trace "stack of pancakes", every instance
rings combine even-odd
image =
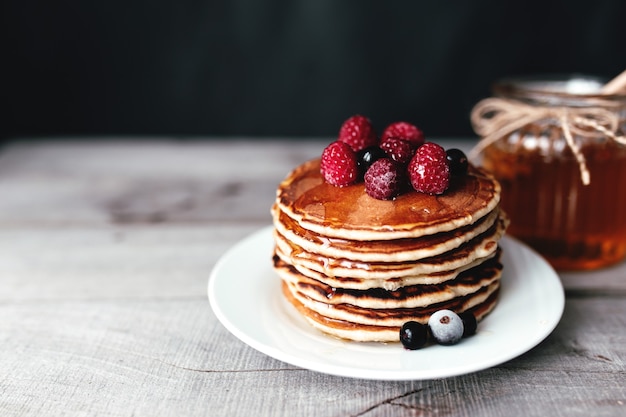
[[[276,200],[272,208],[275,244],[274,267],[282,280],[282,291],[287,300],[315,327],[331,335],[355,341],[399,341],[399,328],[410,319],[426,324],[430,315],[441,308],[458,312],[471,311],[479,321],[496,306],[502,268],[498,243],[509,222],[499,208],[500,186],[492,177],[477,168],[471,167],[467,175],[453,180],[449,189],[443,195],[433,196],[409,190],[391,201],[374,199],[366,194],[362,183],[340,188],[326,183],[320,174],[319,160],[312,160],[301,165],[289,174],[278,187]]]

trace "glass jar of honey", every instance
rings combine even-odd
[[[470,157],[482,156],[482,166],[493,173],[502,185],[501,205],[511,219],[508,233],[527,243],[541,254],[558,270],[596,269],[616,263],[626,258],[626,115],[626,95],[600,95],[601,81],[588,77],[574,77],[560,80],[503,80],[494,85],[494,96],[477,103],[472,112],[472,123],[475,131],[481,138]]]

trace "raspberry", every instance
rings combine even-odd
[[[414,125],[409,123],[400,121],[391,124],[386,127],[381,136],[381,142],[384,142],[388,138],[393,137],[409,141],[415,149],[424,143],[424,135],[422,131]]]
[[[335,141],[329,145],[323,150],[321,158],[320,172],[326,181],[335,186],[341,187],[349,185],[355,182],[358,176],[358,166],[356,154],[348,144],[339,141]]]
[[[365,184],[365,189],[368,195],[374,198],[382,200],[392,199],[400,193],[402,176],[399,166],[391,160],[387,158],[383,158],[374,162],[367,171],[364,178]]]
[[[398,138],[394,137],[390,137],[381,142],[380,148],[384,150],[387,155],[393,160],[399,163],[403,164],[408,163],[411,159],[414,153],[414,148],[411,143],[405,140]]]
[[[376,145],[378,141],[376,134],[369,119],[360,115],[355,115],[345,121],[340,128],[338,140],[347,143],[356,152],[370,146]]]
[[[431,142],[428,142],[418,148],[409,164],[408,171],[409,179],[413,187],[416,191],[434,195],[441,194],[449,187],[450,175],[445,149],[439,145]]]

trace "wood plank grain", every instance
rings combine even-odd
[[[381,416],[402,413],[449,415],[522,416],[618,415],[626,409],[626,388],[623,383],[626,370],[626,306],[622,299],[586,298],[569,301],[563,321],[546,341],[525,355],[489,370],[449,379],[409,382],[370,381],[336,377],[299,369],[262,355],[235,339],[215,319],[205,298],[190,299],[61,301],[2,303],[0,309],[3,354],[0,359],[1,410],[13,415],[100,414],[115,416],[148,415],[218,415],[299,416],[316,415]]]
[[[214,224],[132,225],[118,225],[110,227],[94,227],[0,228],[0,301],[68,299],[99,299],[141,297],[195,297],[204,295],[211,270],[219,258],[234,244],[248,234],[269,223],[269,218],[266,222],[250,222]]]
[[[70,142],[20,142],[7,145],[0,155],[0,224],[7,227],[26,224],[55,224],[59,225],[88,224],[195,222],[259,219],[267,219],[277,183],[297,164],[313,156],[320,146],[318,142],[305,142],[289,147],[282,140],[253,145],[250,141],[235,141],[230,142],[162,141],[98,141],[82,143]]]
[[[626,259],[618,264],[593,271],[570,271],[558,272],[561,280],[568,293],[577,295],[594,293],[595,294],[606,294],[610,296],[618,294],[626,295]]]

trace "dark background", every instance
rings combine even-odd
[[[418,124],[430,136],[472,135],[468,114],[476,101],[488,95],[491,82],[505,76],[531,74],[582,73],[611,78],[626,68],[626,4],[623,0],[510,2],[498,0],[455,1],[283,0],[210,0],[96,1],[4,0],[1,7],[2,63],[1,96],[3,111],[0,130],[1,138],[60,135],[155,135],[320,136],[335,135],[342,121],[355,113],[365,114],[381,129],[387,123],[402,119]]]

